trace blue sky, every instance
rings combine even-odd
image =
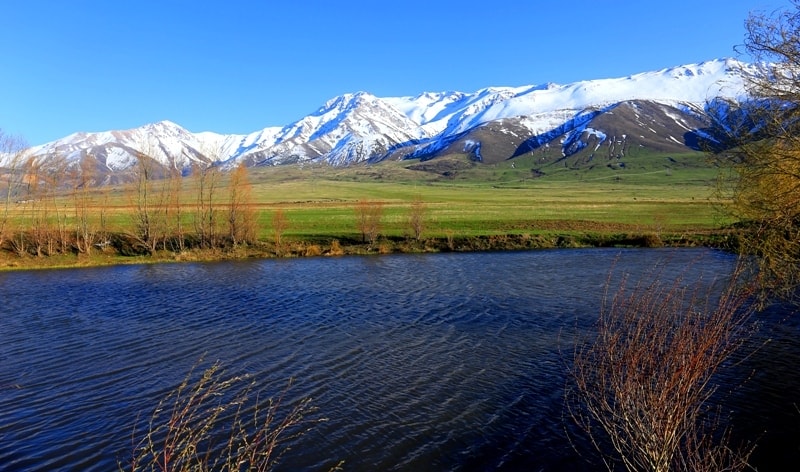
[[[651,2],[597,1],[542,2],[529,0],[484,1],[268,1],[112,0],[10,0],[3,5],[0,22],[0,130],[20,136],[34,146],[77,132],[127,129],[162,120],[171,120],[194,132],[249,133],[270,126],[283,126],[317,110],[326,100],[347,92],[366,91],[378,96],[416,95],[422,92],[453,90],[471,92],[489,86],[518,86],[616,77],[724,57],[738,57],[733,47],[743,42],[745,20],[750,12],[788,7],[788,1],[679,0]]]

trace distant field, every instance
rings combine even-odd
[[[306,248],[317,245],[325,253],[336,240],[348,245],[347,251],[359,253],[362,236],[356,224],[356,208],[360,201],[378,202],[384,211],[380,231],[386,251],[459,250],[606,244],[643,244],[641,237],[656,235],[655,243],[696,244],[729,223],[714,192],[718,172],[701,153],[668,156],[643,154],[630,159],[576,164],[568,160],[544,159],[535,154],[492,165],[472,163],[465,156],[449,156],[425,162],[405,161],[341,168],[313,165],[299,165],[249,169],[249,177],[258,223],[258,238],[268,244],[258,250],[270,253],[273,236],[272,217],[280,209],[289,224],[283,233],[283,241],[296,244],[295,253],[307,253]],[[133,234],[135,210],[132,186],[92,188],[90,202],[94,227],[98,227],[101,208],[106,221],[105,230],[111,233]],[[10,228],[32,228],[34,212],[48,211],[48,219],[65,218],[65,226],[73,227],[76,216],[71,195],[49,196],[51,204],[23,202],[10,205]],[[190,178],[181,181],[180,202],[185,234],[192,234],[198,182]],[[415,202],[421,202],[424,241],[409,243],[407,238],[412,232],[409,220]],[[224,234],[224,215],[228,192],[228,176],[222,176],[215,190],[215,204],[221,218],[218,229]],[[154,182],[154,192],[162,184]]]
[[[704,164],[702,153],[671,158],[684,165],[665,166],[663,156],[622,169],[603,168],[574,170],[552,166],[544,169],[545,175],[535,177],[529,162],[522,161],[465,167],[463,159],[453,158],[451,167],[457,169],[445,177],[446,167],[439,163],[443,173],[408,170],[409,163],[385,163],[375,166],[342,169],[305,167],[256,169],[251,173],[256,199],[264,210],[282,208],[292,223],[287,235],[300,236],[354,234],[353,207],[359,199],[381,201],[385,206],[385,234],[402,235],[406,227],[406,216],[414,199],[424,202],[430,236],[440,236],[449,231],[467,236],[544,231],[552,231],[553,227],[599,229],[617,226],[639,231],[660,230],[714,229],[727,222],[719,212],[714,193],[717,170]]]

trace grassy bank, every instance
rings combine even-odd
[[[542,231],[537,234],[527,233],[496,234],[492,235],[431,237],[420,240],[384,237],[372,244],[364,243],[357,239],[315,238],[290,240],[280,247],[268,242],[225,249],[203,249],[193,248],[178,252],[164,250],[145,255],[124,255],[114,247],[94,251],[90,254],[62,254],[42,257],[20,256],[8,250],[0,251],[0,270],[49,269],[174,262],[210,261],[329,256],[389,254],[526,250],[564,248],[612,247],[695,247],[699,246],[720,247],[729,247],[730,236],[722,231],[685,232],[679,233],[653,233],[586,231]]]

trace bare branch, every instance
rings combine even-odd
[[[619,465],[630,471],[706,470],[711,471],[744,469],[752,447],[734,449],[724,442],[714,442],[718,418],[708,401],[715,391],[714,374],[748,336],[750,307],[746,304],[751,288],[739,284],[740,275],[738,271],[720,295],[699,289],[697,283],[687,286],[681,278],[665,285],[655,276],[630,288],[625,278],[610,297],[606,297],[592,338],[576,346],[567,401],[569,413],[603,457],[609,471]]]

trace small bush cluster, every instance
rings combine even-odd
[[[746,339],[752,326],[748,323],[751,307],[748,302],[752,289],[737,282],[740,270],[736,275],[721,295],[702,293],[697,284],[685,286],[680,278],[671,284],[661,283],[656,276],[629,289],[624,279],[612,298],[606,298],[592,337],[576,347],[567,397],[568,412],[601,455],[609,471],[620,467],[629,471],[665,471],[678,470],[707,471],[744,470],[753,447],[731,448],[728,430],[719,426],[725,421],[710,404],[711,395],[715,392],[714,375],[731,355]]]

